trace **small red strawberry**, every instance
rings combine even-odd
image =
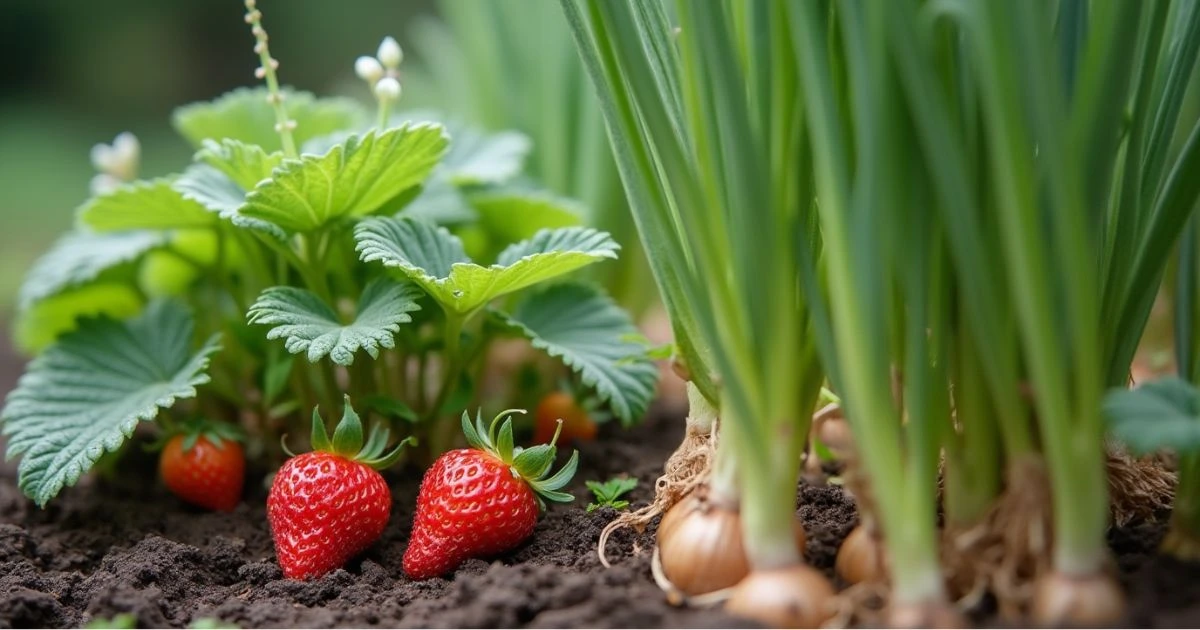
[[[545,507],[542,499],[569,503],[575,497],[559,490],[570,481],[578,465],[578,452],[574,453],[566,465],[554,475],[547,478],[555,459],[557,434],[551,442],[524,449],[514,448],[510,410],[497,415],[488,429],[478,414],[473,424],[465,412],[461,423],[471,448],[450,451],[441,456],[425,474],[419,493],[412,534],[403,559],[403,569],[409,577],[419,580],[445,575],[468,558],[496,555],[516,547],[532,534],[539,514]]]
[[[583,442],[589,442],[595,439],[598,431],[597,425],[584,405],[580,404],[572,394],[558,389],[544,396],[534,412],[534,443],[548,443],[554,435],[561,433],[560,437],[564,444]]]
[[[244,483],[245,461],[243,449],[240,443],[241,431],[227,423],[195,421],[184,424],[181,432],[169,437],[160,455],[159,464],[160,477],[169,490],[183,500],[194,505],[216,511],[232,511],[240,500]]]
[[[372,545],[381,535],[389,520],[391,504],[390,490],[378,470],[392,465],[399,459],[401,449],[413,439],[405,439],[387,455],[383,455],[388,439],[388,431],[376,424],[364,446],[361,420],[346,397],[343,417],[330,440],[319,412],[314,408],[312,435],[313,452],[292,456],[277,473],[268,497],[268,518],[274,540],[279,563],[286,577],[294,579],[311,579],[331,572]]]

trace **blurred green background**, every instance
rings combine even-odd
[[[7,320],[23,273],[56,236],[72,224],[75,210],[86,198],[93,171],[89,157],[91,147],[125,130],[134,132],[143,144],[142,177],[167,174],[185,167],[191,150],[170,128],[169,115],[176,106],[199,100],[209,100],[233,88],[257,83],[252,74],[257,63],[241,0],[104,0],[98,3],[75,0],[4,0],[0,31],[0,135],[0,321]],[[352,73],[356,56],[373,53],[384,35],[395,35],[414,62],[420,54],[404,44],[419,16],[437,14],[432,0],[354,0],[344,3],[325,0],[260,1],[273,55],[281,61],[280,76],[284,83],[323,95],[340,94],[368,100],[367,88]]]

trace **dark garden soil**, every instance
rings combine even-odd
[[[643,481],[632,497],[636,504],[648,500],[663,461],[682,436],[682,422],[658,416],[632,432],[618,433],[581,449],[581,470],[572,488],[579,500],[573,505],[552,507],[529,543],[500,559],[469,561],[450,579],[410,582],[400,570],[420,474],[415,469],[387,474],[395,499],[391,525],[380,543],[344,569],[310,583],[285,580],[276,564],[264,514],[265,494],[261,470],[248,479],[247,499],[231,514],[206,513],[183,506],[154,481],[152,456],[131,450],[121,465],[120,484],[93,478],[67,491],[42,511],[17,492],[13,465],[0,466],[0,627],[70,627],[122,613],[133,613],[142,627],[185,626],[197,619],[214,618],[245,627],[322,627],[337,626],[408,627],[642,627],[675,626],[725,627],[747,625],[718,611],[670,608],[649,575],[653,533],[618,533],[610,543],[611,570],[601,567],[594,546],[602,527],[614,516],[608,509],[586,514],[583,481],[627,472]],[[1130,624],[1138,626],[1200,625],[1200,566],[1176,563],[1150,554],[1162,534],[1160,523],[1142,523],[1111,534],[1133,602]],[[837,545],[856,522],[854,508],[837,488],[800,487],[800,514],[809,533],[807,555],[812,564],[830,572]],[[0,345],[0,394],[12,387],[16,362]]]

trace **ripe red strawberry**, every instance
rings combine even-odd
[[[242,447],[238,442],[242,435],[232,424],[196,421],[185,424],[181,433],[170,436],[160,454],[159,465],[160,476],[169,490],[184,501],[207,509],[219,511],[232,511],[240,500],[244,481],[245,459]]]
[[[574,496],[559,491],[574,475],[578,462],[577,451],[559,472],[547,478],[555,459],[557,434],[551,442],[526,449],[514,448],[509,411],[497,415],[488,429],[478,414],[473,425],[466,412],[461,420],[470,448],[450,451],[441,456],[425,474],[419,493],[412,534],[403,561],[404,572],[410,577],[419,580],[445,575],[468,558],[495,555],[516,547],[532,534],[545,499],[561,502],[573,501]]]
[[[291,457],[277,473],[268,497],[268,516],[279,562],[285,576],[294,579],[311,579],[331,572],[372,545],[381,535],[389,520],[391,504],[390,490],[378,470],[394,464],[399,458],[402,447],[412,439],[406,439],[387,455],[383,455],[389,432],[376,424],[364,446],[361,421],[347,397],[343,417],[330,441],[318,411],[314,409],[312,436],[313,452]]]

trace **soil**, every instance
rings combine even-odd
[[[587,494],[582,481],[628,473],[642,482],[632,494],[634,507],[649,500],[663,462],[682,437],[683,424],[675,414],[658,414],[631,432],[608,430],[598,442],[581,446],[581,468],[571,489],[578,501],[568,506],[552,506],[528,544],[498,559],[468,561],[451,578],[412,582],[400,571],[419,480],[419,471],[410,469],[386,474],[395,498],[391,525],[380,542],[345,568],[309,583],[284,579],[277,565],[265,519],[263,471],[251,472],[245,500],[232,514],[209,513],[183,506],[154,481],[152,456],[131,448],[120,464],[116,482],[94,477],[67,491],[41,511],[16,490],[14,465],[0,465],[0,627],[77,627],[96,619],[132,612],[140,627],[181,627],[203,618],[249,627],[742,627],[752,624],[717,611],[669,607],[649,574],[654,526],[644,533],[620,532],[610,541],[611,570],[601,567],[594,548],[600,531],[615,515],[610,509],[586,513]],[[1129,626],[1194,626],[1200,624],[1200,568],[1153,555],[1163,531],[1161,516],[1153,522],[1136,523],[1111,533],[1111,541],[1131,600]],[[799,515],[808,531],[808,561],[831,575],[836,547],[857,521],[854,507],[838,487],[799,486]],[[0,395],[14,385],[16,360],[0,344]]]

